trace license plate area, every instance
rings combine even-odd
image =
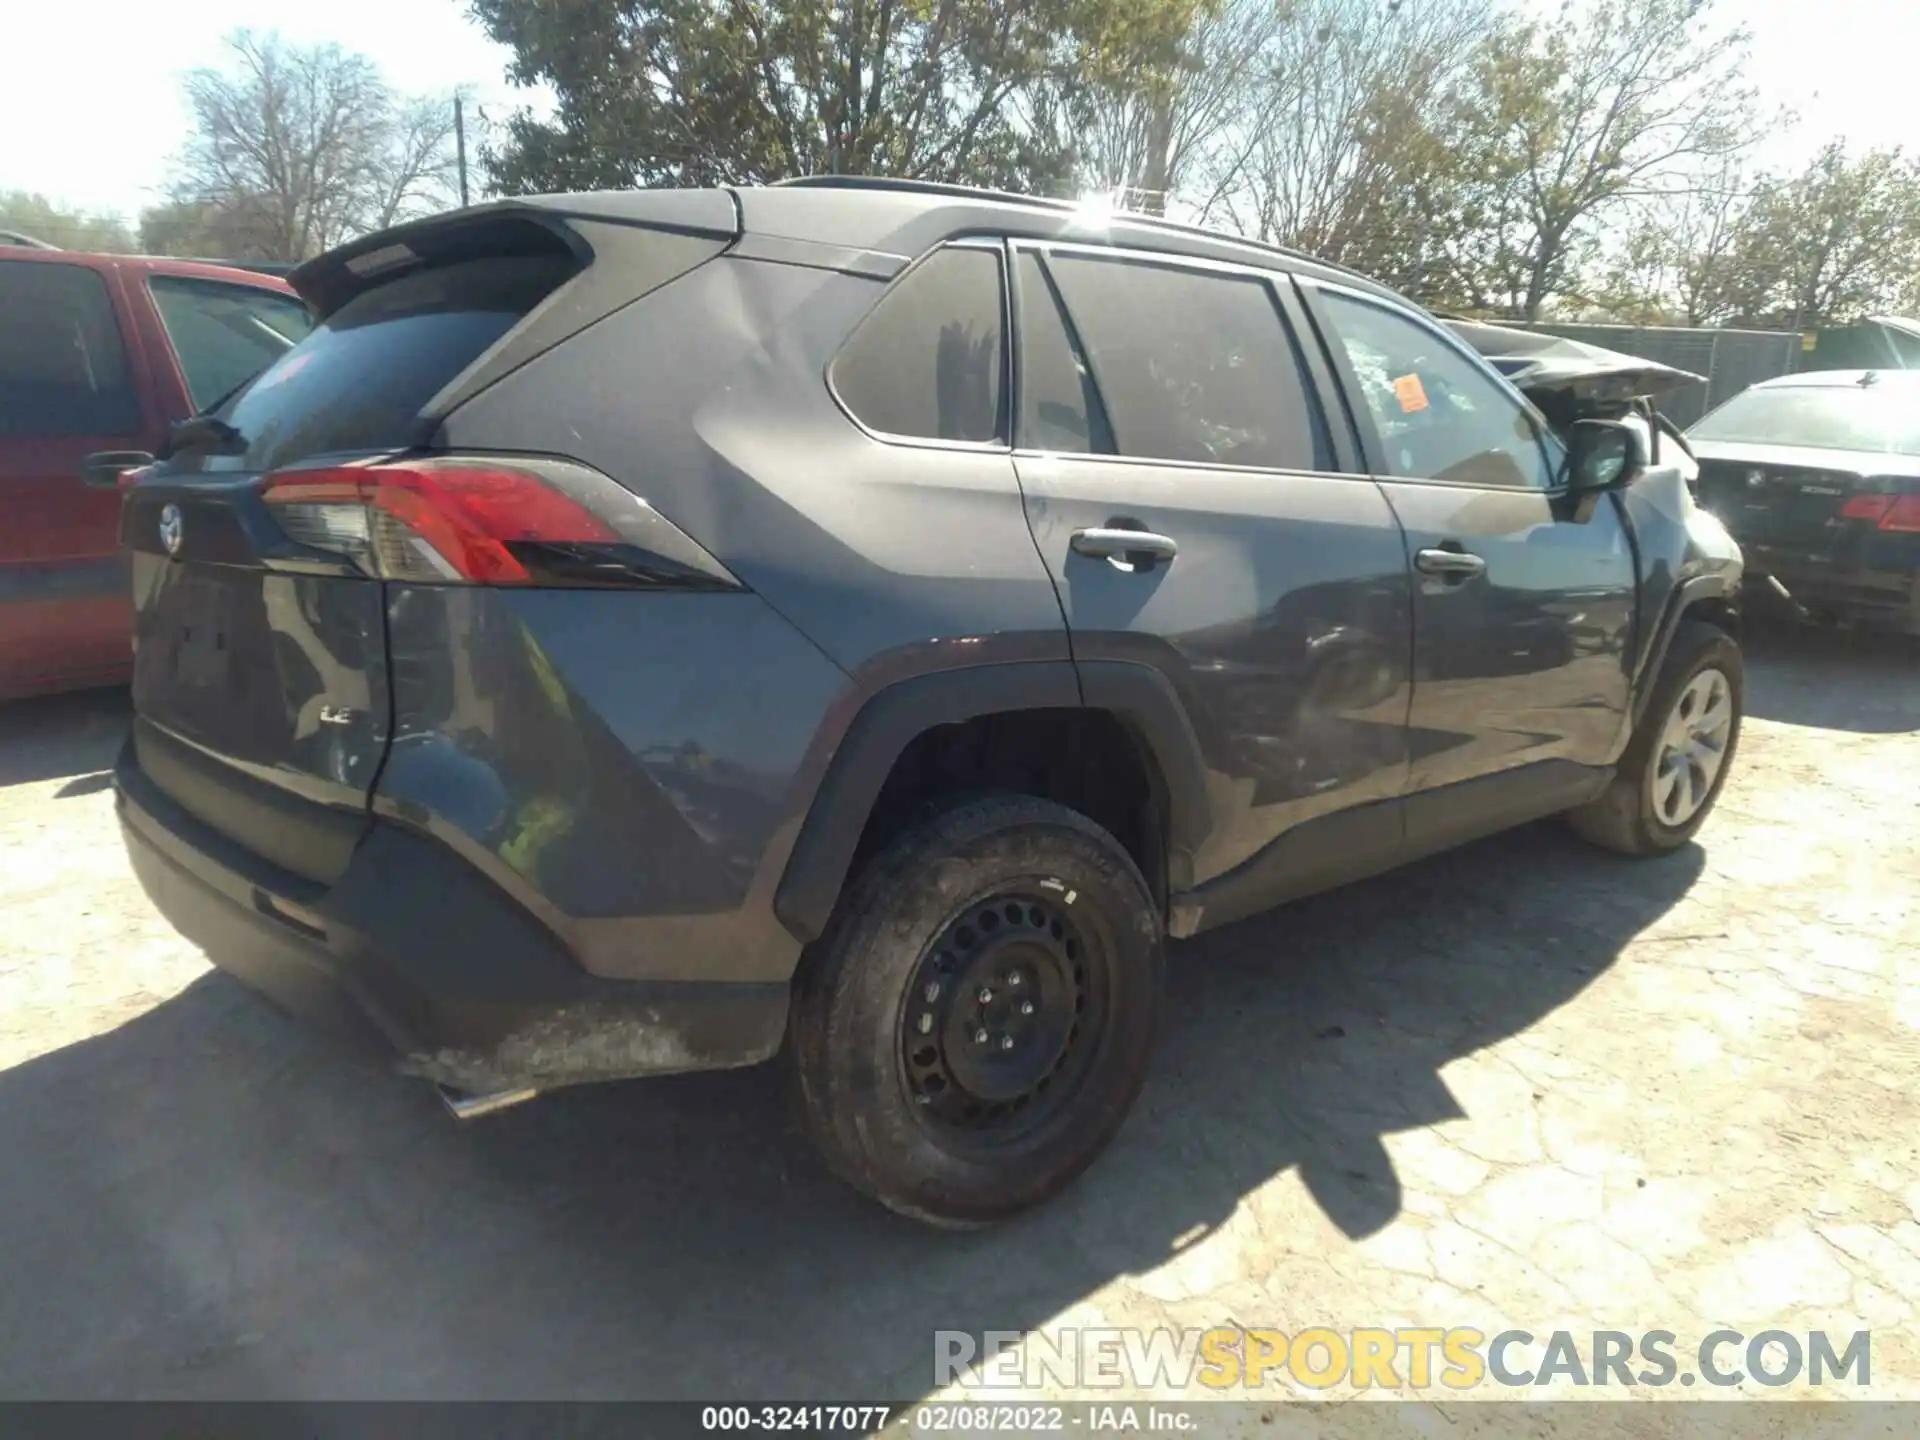
[[[1784,472],[1773,470],[1747,469],[1733,485],[1723,479],[1717,488],[1723,497],[1724,517],[1736,538],[1754,542],[1784,544],[1820,557],[1830,553],[1840,510],[1850,487],[1814,472]]]
[[[165,599],[168,619],[163,642],[168,652],[164,670],[174,685],[189,691],[225,690],[231,677],[236,602],[230,585],[202,572],[186,572]]]

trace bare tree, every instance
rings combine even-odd
[[[1752,287],[1740,241],[1756,192],[1756,182],[1746,175],[1741,155],[1719,157],[1693,174],[1686,188],[1635,202],[1630,221],[1593,279],[1576,285],[1580,309],[1602,319],[1632,323],[1702,325],[1720,324],[1745,309]]]
[[[1235,155],[1245,144],[1221,144],[1233,132],[1243,137],[1259,132],[1275,91],[1260,82],[1272,47],[1286,22],[1292,0],[1231,0],[1225,4],[1200,8],[1152,61],[1088,86],[1081,98],[1082,118],[1078,130],[1078,158],[1083,181],[1091,190],[1139,192],[1149,209],[1161,210],[1170,196],[1178,194],[1201,210],[1213,191],[1231,182],[1239,167]]]
[[[383,228],[415,211],[439,209],[458,193],[457,159],[454,146],[455,116],[451,98],[415,97],[401,100],[392,107],[389,143],[377,158],[372,172],[378,183],[377,225]]]
[[[214,232],[234,237],[251,253],[233,258],[305,259],[353,235],[447,203],[452,125],[451,100],[400,97],[384,83],[370,60],[334,45],[300,47],[244,30],[229,36],[230,68],[194,70],[184,84],[196,127],[180,158],[172,198],[175,206],[192,206]]]
[[[1235,0],[1239,12],[1255,11],[1259,43],[1254,62],[1237,79],[1252,90],[1235,108],[1232,122],[1193,166],[1188,194],[1203,217],[1264,238],[1294,244],[1424,294],[1433,291],[1445,266],[1445,237],[1466,194],[1459,176],[1470,168],[1471,148],[1454,123],[1467,115],[1460,94],[1495,27],[1497,12],[1490,0],[1411,5],[1395,0],[1294,0],[1279,12],[1250,0]]]

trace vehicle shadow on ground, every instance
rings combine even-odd
[[[226,978],[211,975],[118,1029],[0,1073],[1,1243],[11,1281],[0,1300],[0,1394],[60,1396],[862,1399],[919,1397],[932,1384],[935,1330],[1033,1329],[1120,1275],[1147,1273],[1232,1216],[1246,1194],[1294,1166],[1340,1232],[1366,1236],[1401,1210],[1401,1190],[1380,1137],[1460,1117],[1442,1067],[1530,1026],[1577,994],[1683,895],[1703,868],[1698,849],[1642,864],[1601,855],[1544,824],[1174,947],[1162,1043],[1146,1095],[1115,1146],[1072,1190],[1041,1212],[989,1231],[941,1234],[884,1213],[825,1176],[802,1140],[777,1067],[581,1090],[457,1127],[426,1088],[346,1059],[279,1018]]]
[[[92,777],[110,771],[127,731],[130,715],[129,693],[124,687],[0,702],[0,787],[66,777]],[[90,793],[85,784],[70,784],[61,791],[61,795]]]
[[[1882,734],[1920,731],[1920,638],[1882,632],[1847,630],[1768,619],[1749,623],[1744,637],[1747,666],[1746,710],[1750,717],[1803,726]]]

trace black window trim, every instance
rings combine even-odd
[[[1009,239],[1006,267],[1009,301],[1012,307],[1011,351],[1014,367],[1011,377],[1012,409],[1010,419],[1013,454],[1055,457],[1078,456],[1102,460],[1123,459],[1117,453],[1055,450],[1021,443],[1020,411],[1023,395],[1019,370],[1026,319],[1021,300],[1021,287],[1017,257],[1024,252],[1034,256],[1048,291],[1047,303],[1053,306],[1071,352],[1087,367],[1087,377],[1110,433],[1111,423],[1104,395],[1077,328],[1058,290],[1058,283],[1048,267],[1042,244]]]
[[[1018,350],[1013,340],[1012,279],[1003,237],[970,235],[947,239],[929,248],[887,283],[836,347],[824,366],[823,381],[836,407],[863,434],[876,442],[897,447],[1010,455],[1017,391],[1014,387],[1014,353]],[[937,437],[906,435],[876,429],[864,422],[842,396],[834,380],[834,370],[843,352],[889,293],[906,282],[934,256],[951,249],[976,249],[994,254],[1000,272],[1001,346],[1001,391],[998,412],[1001,437],[985,441],[948,440]]]
[[[1444,327],[1426,318],[1408,305],[1344,285],[1296,275],[1296,284],[1319,337],[1319,342],[1343,392],[1343,404],[1361,442],[1361,461],[1372,468],[1372,477],[1381,481],[1487,492],[1536,495],[1559,500],[1568,494],[1567,456],[1557,439],[1549,446],[1552,429],[1534,403],[1476,351]],[[1446,347],[1489,378],[1515,401],[1533,426],[1542,459],[1554,473],[1556,483],[1548,488],[1491,486],[1466,481],[1394,474],[1385,464],[1385,447],[1362,393],[1362,386],[1319,299],[1322,292],[1335,293],[1394,315],[1439,338]],[[1555,447],[1561,451],[1558,468],[1552,466]]]
[[[1291,272],[1260,266],[1238,264],[1143,248],[1014,236],[1008,243],[1013,250],[1037,253],[1051,283],[1057,284],[1045,262],[1052,253],[1156,265],[1160,267],[1253,280],[1264,286],[1283,325],[1300,331],[1299,318],[1289,306],[1286,288]],[[1215,461],[1178,460],[1161,457],[1051,450],[1039,447],[1015,445],[1014,455],[1063,462],[1118,464],[1161,469],[1176,468],[1249,475],[1347,479],[1372,483],[1373,477],[1363,470],[1257,466]],[[1293,337],[1304,365],[1304,390],[1319,412],[1336,466],[1364,463],[1364,456],[1343,442],[1335,417],[1339,397],[1326,393],[1314,362],[1312,334],[1296,333]],[[1082,352],[1104,407],[1104,391],[1090,356]],[[1020,347],[1016,332],[1012,349],[1017,357]]]

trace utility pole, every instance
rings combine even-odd
[[[457,92],[454,98],[454,118],[455,128],[459,197],[462,208],[469,205],[468,174],[462,98]]]

